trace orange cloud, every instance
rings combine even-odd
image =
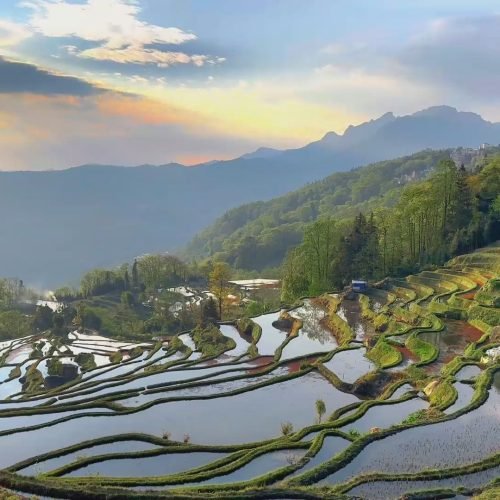
[[[176,156],[175,161],[176,161],[185,165],[190,166],[208,162],[214,160],[214,156],[200,154],[200,155],[187,154],[185,155]],[[218,155],[217,159],[221,160],[228,159],[223,155]]]
[[[34,105],[51,105],[56,104],[77,107],[82,104],[82,97],[75,96],[69,95],[54,95],[32,94],[23,94],[22,99],[25,102]],[[20,97],[15,97],[18,99]]]
[[[178,124],[188,124],[193,123],[194,117],[192,113],[186,112],[151,99],[125,96],[120,96],[116,95],[103,95],[97,98],[96,102],[98,110],[104,114],[125,117],[129,119],[150,125],[165,125],[173,123]]]

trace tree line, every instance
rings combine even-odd
[[[289,301],[306,294],[313,295],[345,286],[353,279],[376,279],[391,275],[405,275],[433,265],[440,265],[453,256],[470,251],[500,239],[500,155],[487,160],[485,165],[470,173],[462,166],[458,168],[451,159],[444,159],[439,162],[431,176],[426,180],[412,183],[405,187],[397,203],[392,207],[382,207],[367,214],[360,213],[352,219],[341,219],[333,217],[322,217],[306,227],[302,243],[289,252],[283,264],[283,299]]]

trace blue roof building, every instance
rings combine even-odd
[[[358,292],[358,293],[366,291],[368,288],[368,284],[366,281],[360,280],[352,280],[351,284],[353,292]]]

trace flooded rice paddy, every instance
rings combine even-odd
[[[56,473],[65,480],[100,481],[105,486],[108,478],[135,478],[131,488],[145,490],[153,477],[165,482],[152,488],[207,487],[249,481],[287,467],[289,471],[280,484],[299,481],[347,451],[360,438],[398,426],[416,412],[428,410],[430,403],[405,376],[405,369],[419,360],[410,352],[404,353],[404,362],[390,370],[391,381],[400,385],[386,403],[379,399],[363,413],[357,410],[367,398],[360,399],[352,388],[368,374],[373,379],[381,376],[376,363],[366,357],[367,348],[362,342],[377,334],[371,323],[361,317],[359,300],[344,300],[337,313],[354,332],[356,342],[340,350],[335,332],[329,328],[324,308],[307,299],[302,306],[289,313],[303,324],[295,337],[272,326],[281,312],[266,314],[253,319],[263,330],[257,344],[258,356],[251,360],[248,354],[251,340],[243,337],[233,325],[221,325],[221,333],[235,341],[235,347],[215,358],[205,358],[197,351],[189,333],[179,337],[188,352],[173,352],[166,344],[156,352],[151,344],[122,343],[94,335],[71,334],[66,343],[54,351],[62,363],[75,365],[74,356],[80,352],[94,353],[97,367],[85,372],[78,368],[77,378],[56,389],[44,385],[43,380],[50,376],[49,351],[52,340],[48,339],[40,359],[32,359],[34,337],[0,343],[0,355],[5,362],[0,368],[0,449],[10,451],[0,454],[0,467],[29,477]],[[448,421],[404,429],[366,444],[349,462],[315,480],[321,486],[336,487],[353,478],[376,472],[388,474],[417,473],[433,468],[445,469],[480,462],[500,450],[500,437],[492,430],[500,428],[500,372],[495,373],[486,401],[470,413],[458,414],[472,402],[476,389],[475,382],[486,369],[478,364],[467,364],[455,374],[453,382],[459,397],[442,415],[454,417]],[[346,494],[364,498],[397,498],[411,490],[437,487],[482,486],[498,476],[498,465],[488,469],[458,477],[415,481],[379,481],[357,485]],[[427,369],[431,376],[482,336],[482,332],[462,321],[445,319],[445,331],[422,333],[421,338],[438,346],[439,359]],[[43,382],[33,391],[29,392],[20,377],[29,375],[36,363]],[[372,307],[377,311],[386,305],[388,294],[380,291],[371,295]],[[120,350],[126,354],[119,364],[111,364],[109,355]],[[342,382],[334,383],[320,367],[321,363]],[[256,452],[240,466],[230,465],[240,458]],[[128,356],[133,346],[143,350],[134,358]],[[222,466],[218,462],[234,453],[235,457]]]

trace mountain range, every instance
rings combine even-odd
[[[271,199],[336,172],[346,171],[364,164],[411,154],[427,148],[440,149],[460,146],[477,147],[482,143],[500,144],[500,123],[490,123],[474,113],[462,112],[446,106],[436,106],[410,115],[397,117],[392,112],[357,126],[349,126],[342,136],[331,131],[319,140],[300,148],[281,151],[270,148],[263,148],[230,161],[215,161],[192,167],[176,164],[130,167],[87,165],[59,171],[0,172],[0,233],[2,237],[0,248],[0,276],[15,276],[43,288],[76,281],[83,271],[100,266],[113,266],[147,252],[174,251],[185,245],[201,230],[229,209],[245,203]]]

